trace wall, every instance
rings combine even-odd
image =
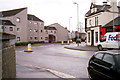
[[[0,69],[1,67],[0,72],[0,78],[16,78],[16,58],[15,54],[16,56],[15,51],[15,35],[6,34],[2,33],[4,34],[0,34],[1,35],[3,36],[0,36]]]
[[[15,52],[15,46],[13,46],[15,45],[4,48],[1,50],[0,49],[0,53],[2,50],[2,78],[15,78],[16,76],[16,65]]]

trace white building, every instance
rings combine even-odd
[[[103,28],[105,25],[111,21],[119,16],[117,13],[112,14],[114,13],[111,12],[119,12],[119,8],[120,9],[117,5],[117,2],[110,2],[110,5],[107,4],[107,2],[103,2],[103,5],[97,5],[93,3],[91,3],[90,9],[85,15],[86,19],[85,17],[85,26],[87,34],[87,45],[96,46],[97,46],[97,44],[105,33],[109,31],[112,31],[113,30],[113,26],[105,28]]]

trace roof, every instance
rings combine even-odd
[[[11,26],[15,26],[11,21],[7,20],[0,20],[0,23],[2,23],[2,25]]]
[[[34,15],[28,14],[28,20],[38,21],[43,22],[45,22]]]
[[[49,30],[57,30],[55,27],[45,26],[44,29]]]
[[[107,5],[96,5],[91,3],[91,5],[90,10],[84,15],[87,17],[100,12],[108,11],[109,8],[110,10],[110,5],[105,4]],[[97,8],[97,11],[92,13],[91,10],[93,8]],[[92,8],[92,6],[93,6],[93,7]]]
[[[27,8],[19,8],[21,9],[17,9],[5,11],[0,12],[2,13],[2,17],[6,17],[15,15],[25,9]]]
[[[120,24],[120,16],[114,19],[114,24],[115,26],[119,26]],[[113,26],[113,20],[111,20],[111,21],[104,25],[103,27],[108,27]]]

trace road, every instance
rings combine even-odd
[[[88,78],[87,67],[88,61],[93,54],[95,52],[87,51],[81,51],[66,49],[63,47],[68,46],[76,46],[75,44],[67,45],[55,44],[52,44],[48,45],[36,45],[32,46],[32,48],[33,52],[29,53],[23,51],[28,47],[18,47],[16,48],[16,52],[17,74],[17,78],[61,78],[59,77],[66,78]]]

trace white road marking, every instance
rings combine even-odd
[[[25,64],[21,66],[24,66],[29,67],[36,68],[48,71],[57,76],[61,78],[77,78],[73,76],[65,73],[54,70],[46,68],[43,68],[39,66],[35,66],[27,64]],[[20,63],[20,65],[21,65],[21,64]]]

